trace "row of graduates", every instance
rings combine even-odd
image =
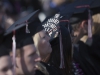
[[[53,64],[53,61],[51,62],[52,57],[51,56],[52,49],[50,44],[50,37],[48,33],[49,32],[46,32],[41,23],[38,17],[34,17],[37,15],[38,11],[36,11],[22,18],[17,21],[6,30],[5,33],[2,33],[1,38],[2,38],[1,42],[1,46],[0,48],[2,49],[0,53],[1,55],[1,71],[1,75],[19,75],[52,75],[61,74],[60,69],[55,67],[58,63],[59,65],[60,61],[58,61],[56,65],[55,66]],[[57,37],[57,42],[54,43],[53,40],[51,43],[57,45],[59,45],[59,39]],[[60,58],[57,53],[57,60],[61,60],[60,59]],[[53,45],[54,47],[59,49],[59,47],[60,46],[56,47]],[[58,53],[58,52],[59,51],[55,52]],[[60,51],[59,54],[60,56]],[[11,61],[12,58],[12,63]],[[27,23],[26,21],[27,19]],[[64,30],[64,27],[63,28]],[[65,29],[66,31],[66,28]]]
[[[1,33],[0,36],[0,62],[0,75],[26,75],[99,75],[99,49],[100,45],[99,43],[100,37],[99,30],[99,22],[100,15],[98,10],[100,5],[97,5],[98,1],[96,0],[90,0],[86,1],[80,1],[66,5],[64,4],[60,7],[64,7],[59,11],[60,17],[59,19],[58,19],[60,23],[55,24],[56,27],[59,28],[58,31],[51,31],[53,36],[49,36],[50,31],[49,31],[44,27],[42,26],[43,24],[44,23],[48,21],[48,17],[43,23],[41,23],[38,17],[39,12],[38,10],[18,20],[5,31],[5,33]],[[90,13],[87,11],[91,10],[93,13],[93,17],[92,19]],[[91,37],[91,28],[93,28],[93,34]],[[56,36],[58,32],[58,36],[55,37],[55,34]],[[94,4],[93,8],[91,5],[93,5]],[[68,9],[72,9],[73,10],[68,10]],[[91,25],[91,26],[89,25],[90,23]],[[50,28],[50,26],[47,27]],[[53,24],[53,19],[52,22]]]

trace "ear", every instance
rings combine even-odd
[[[83,20],[81,24],[81,27],[83,28],[87,27],[85,26],[87,25],[85,20]]]
[[[17,69],[21,61],[21,58],[20,57],[16,57],[16,67]]]

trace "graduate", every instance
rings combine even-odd
[[[34,22],[34,19],[37,13],[37,11],[34,12],[29,15],[25,16],[25,17],[18,20],[6,30],[5,34],[4,43],[8,49],[9,49],[11,53],[10,54],[13,60],[14,70],[14,75],[35,75],[36,67],[36,65],[41,59],[37,53],[36,46],[35,48],[34,43],[32,37],[32,36],[28,28],[28,23],[32,21]],[[35,30],[34,33],[35,35]],[[12,48],[13,46],[13,50]],[[27,21],[29,22],[26,22]]]
[[[60,14],[59,13],[55,14],[55,16],[49,19],[48,18],[47,25],[45,24],[43,25],[48,32],[49,33],[50,33],[51,39],[53,38],[51,37],[55,38],[52,40],[51,40],[52,49],[53,49],[52,51],[51,58],[49,62],[50,63],[57,67],[58,69],[60,65],[60,68],[62,72],[62,73],[66,75],[66,74],[70,75],[71,73],[71,66],[72,52],[72,46],[71,41],[70,30],[68,28],[68,21],[72,14],[73,14],[75,9],[74,10],[75,6],[83,4],[83,2],[81,0],[80,2],[76,2],[68,5],[65,6],[67,7],[62,7],[64,8],[60,10]],[[53,36],[55,37],[51,36],[54,35],[55,32],[55,34],[56,35],[56,33],[59,33],[59,35],[60,35],[59,29],[61,30],[61,35],[62,39],[61,39],[62,41],[61,43],[60,40],[59,41],[60,37],[61,36],[57,36],[58,37]],[[57,31],[53,32],[55,31],[50,32],[50,30],[51,28],[52,30],[54,29]],[[59,51],[63,48],[63,54],[61,55],[62,52],[61,51]],[[62,48],[61,47],[60,48],[61,44],[62,43]],[[51,27],[46,27],[49,25]],[[87,4],[86,1],[84,4]],[[58,26],[58,30],[56,29]],[[76,13],[78,10],[75,11]],[[59,14],[60,15],[60,19],[59,16]],[[58,22],[59,20],[59,24]],[[73,10],[70,10],[71,9]]]
[[[89,11],[89,9],[85,10],[84,12],[78,14],[74,14],[70,20],[71,24],[73,28],[73,35],[74,41],[73,39],[74,47],[74,51],[73,58],[74,60],[73,65],[76,70],[75,70],[74,74],[77,75],[75,74],[79,75],[83,74],[84,75],[99,75],[99,73],[96,69],[96,67],[94,63],[93,64],[93,59],[91,55],[91,51],[90,47],[91,47],[93,42],[92,33],[92,21],[91,14],[90,16],[88,11],[87,13],[87,10]],[[90,6],[93,4],[91,3],[88,5]],[[81,6],[79,7],[83,7],[85,6]],[[95,2],[94,0],[93,2]]]

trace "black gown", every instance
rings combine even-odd
[[[38,65],[39,67],[37,71],[36,69],[36,74],[34,75],[62,75],[59,69],[58,69],[52,65],[44,63],[45,62],[39,62]]]
[[[90,53],[92,60],[93,63],[95,67],[94,67],[97,73],[96,75],[100,75],[100,35],[93,35],[93,42],[91,47],[89,48],[91,48]]]
[[[78,69],[83,70],[77,75],[98,75],[98,73],[96,69],[94,68],[97,66],[94,65],[92,57],[90,53],[91,52],[91,48],[87,45],[81,41],[79,41],[78,44],[79,45],[76,49],[75,47],[74,50],[73,59],[76,60],[74,61],[78,63],[80,68]],[[83,72],[83,73],[82,74],[82,72]]]

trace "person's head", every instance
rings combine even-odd
[[[34,75],[36,68],[37,61],[38,63],[40,61],[40,57],[38,55],[35,47],[34,44],[30,44],[25,46],[24,46],[21,48],[17,50],[16,63],[16,74],[19,75],[23,74],[27,75],[25,74],[30,75]]]
[[[52,51],[51,46],[49,42],[50,38],[46,31],[44,30],[43,30],[39,32],[34,35],[33,38],[35,45],[37,49],[38,50],[39,50],[41,58],[43,59],[47,57]]]
[[[79,36],[82,32],[82,36],[86,34],[87,34],[87,27],[88,25],[86,20],[84,20],[74,25],[73,28],[74,34],[72,35],[77,36]]]
[[[12,71],[13,67],[10,56],[9,57],[9,52],[7,52],[5,47],[4,46],[0,46],[0,75],[13,75],[13,69]]]
[[[82,14],[76,14],[78,15],[74,15],[76,16],[70,19],[70,20],[74,22],[76,19],[76,22],[71,24],[73,29],[72,32],[72,39],[74,43],[77,43],[83,36],[88,34],[88,15],[87,17],[85,16],[81,16]],[[83,14],[83,15],[84,15],[85,14]]]
[[[96,14],[92,16],[93,21],[93,25],[92,30],[93,34],[95,34],[100,35],[100,13]]]

